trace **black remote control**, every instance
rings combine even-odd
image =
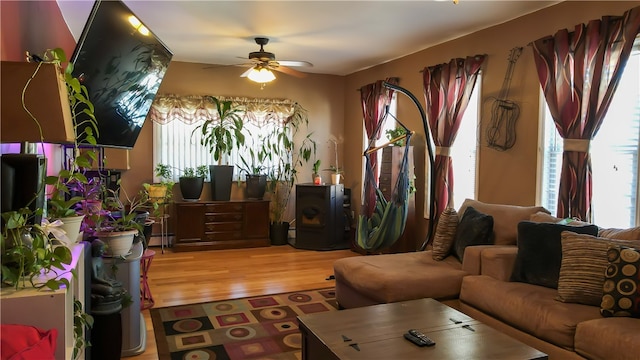
[[[420,342],[419,346],[432,346],[436,344],[434,341],[421,332],[415,329],[410,329],[407,334],[406,333],[404,337],[410,340],[406,335],[407,335],[419,340]]]

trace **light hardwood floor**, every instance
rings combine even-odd
[[[259,248],[174,253],[166,248],[163,255],[158,247],[150,248],[156,252],[148,274],[150,288],[157,308],[177,305],[246,297],[302,290],[316,289],[335,286],[335,280],[327,280],[333,273],[333,261],[340,258],[360,255],[349,250],[321,251],[299,250],[288,245]],[[143,311],[147,332],[145,353],[133,357],[124,358],[135,360],[158,360],[153,328],[148,310]]]

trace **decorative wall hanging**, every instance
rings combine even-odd
[[[519,105],[513,101],[508,99],[508,95],[515,64],[522,53],[523,47],[515,47],[511,49],[508,60],[508,66],[499,96],[500,97],[494,99],[491,110],[491,120],[487,129],[487,138],[488,146],[497,150],[504,151],[514,146],[516,139],[515,125],[520,112]]]

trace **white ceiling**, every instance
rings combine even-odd
[[[174,53],[173,60],[200,63],[230,65],[242,63],[241,57],[247,57],[249,52],[260,50],[253,37],[260,36],[271,38],[264,50],[275,53],[277,60],[300,60],[312,62],[314,68],[297,68],[305,72],[340,75],[345,75],[419,51],[432,46],[521,16],[555,4],[561,1],[506,1],[460,0],[458,4],[453,4],[452,0],[377,1],[159,1],[123,0],[130,8]],[[56,0],[74,38],[78,39],[93,5],[94,0]]]

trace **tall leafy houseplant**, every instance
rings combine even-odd
[[[269,149],[277,164],[269,171],[268,189],[272,194],[270,205],[271,235],[272,245],[286,244],[289,223],[285,218],[293,187],[297,182],[300,168],[307,163],[316,154],[317,144],[312,137],[313,133],[308,133],[299,140],[299,133],[302,127],[308,127],[308,113],[302,106],[296,103],[292,114],[284,126],[275,130],[270,136]]]
[[[241,108],[233,105],[232,101],[228,100],[220,100],[216,97],[206,96],[205,99],[212,102],[215,106],[218,118],[205,121],[194,130],[201,132],[201,144],[209,149],[218,165],[211,165],[210,169],[212,193],[213,200],[230,200],[233,171],[233,165],[222,166],[222,157],[231,153],[234,147],[238,148],[244,145],[245,141],[245,136],[242,131],[243,127],[242,115],[245,111]]]

